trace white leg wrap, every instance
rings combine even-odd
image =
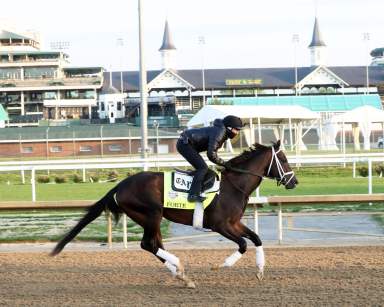
[[[179,267],[180,263],[179,259],[174,255],[160,248],[159,247],[157,254],[156,252],[156,256],[157,256],[167,261],[171,264],[177,267]]]
[[[170,271],[172,275],[172,276],[176,276],[177,274],[177,269],[175,265],[174,267],[174,265],[167,261],[164,263],[165,265]]]
[[[198,202],[196,202],[193,216],[193,227],[199,229],[203,228],[203,224],[204,208],[202,203]]]
[[[236,252],[232,254],[232,255],[227,258],[226,259],[223,265],[225,267],[229,267],[235,264],[242,256],[242,254],[238,251],[236,251]]]
[[[262,246],[257,246],[256,249],[256,263],[257,267],[261,270],[264,268],[265,262],[264,251]]]

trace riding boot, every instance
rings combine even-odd
[[[202,187],[202,179],[204,178],[205,174],[203,172],[203,178],[201,179],[200,180],[201,175],[196,171],[196,173],[193,179],[189,192],[188,197],[188,201],[191,202],[203,202],[205,199],[205,197],[200,196]]]

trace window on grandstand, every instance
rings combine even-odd
[[[95,91],[93,90],[85,90],[85,91],[81,93],[81,98],[88,99],[94,99],[95,97]]]
[[[33,147],[27,146],[29,147],[22,147],[21,152],[26,154],[33,153]]]
[[[119,100],[119,102],[117,102],[117,110],[120,111],[122,110],[122,104]]]
[[[79,90],[69,90],[65,92],[65,98],[68,99],[78,99],[79,97]]]
[[[63,151],[62,146],[53,146],[51,147],[50,148],[50,152],[55,153],[61,152]]]
[[[46,78],[53,78],[55,77],[57,73],[57,69],[54,67],[25,67],[24,70],[24,77],[25,79]]]
[[[112,144],[108,146],[108,150],[111,152],[121,152],[122,150],[122,145],[118,144]]]
[[[82,146],[80,146],[79,151],[82,152],[92,152],[92,146],[84,145]]]
[[[44,92],[43,97],[43,99],[47,100],[51,100],[56,99],[57,95],[56,97],[57,93],[53,91],[46,91],[48,92]]]

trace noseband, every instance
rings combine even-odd
[[[277,170],[278,170],[279,176],[281,178],[273,177],[278,180],[277,181],[278,185],[282,184],[285,186],[291,181],[294,176],[294,171],[285,172],[279,159],[276,155],[282,150],[275,151],[274,147],[272,146],[271,148],[272,152],[272,156],[270,164],[268,168],[267,174],[266,176],[270,178],[270,172],[274,161],[275,161]]]

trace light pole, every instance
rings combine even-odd
[[[119,56],[120,64],[119,62],[120,68],[120,88],[122,94],[123,92],[123,75],[122,68],[123,54],[122,56],[123,50],[124,42],[123,38],[118,38],[116,42],[117,48],[121,50],[119,52]]]
[[[297,68],[297,53],[296,55],[297,49],[297,45],[299,42],[299,35],[297,34],[293,34],[292,37],[292,42],[294,46],[294,62],[295,80],[295,95],[297,96],[298,93],[297,92],[298,73]]]
[[[155,128],[156,140],[156,152],[158,155],[159,151],[159,133],[158,135],[159,122],[156,120],[154,120],[153,123],[153,127]]]
[[[153,123],[153,127],[155,128],[156,140],[156,159],[158,162],[159,146],[159,132],[158,130],[159,126],[159,122],[156,120],[154,120]],[[159,167],[157,164],[157,168],[159,171]]]
[[[365,56],[367,56],[368,52],[368,48],[370,37],[370,33],[365,32],[364,34],[363,32],[363,40],[365,43]],[[366,59],[366,94],[369,94],[369,57],[367,61]]]
[[[148,137],[147,116],[148,112],[147,107],[147,80],[145,64],[144,57],[144,48],[142,30],[143,26],[142,7],[142,0],[138,0],[139,30],[139,44],[140,78],[140,89],[141,103],[140,107],[141,125],[141,138],[142,136],[141,145],[141,156],[143,159],[147,159],[148,149]],[[148,170],[146,164],[144,164],[144,170]]]
[[[202,82],[203,100],[203,106],[205,106],[205,76],[204,59],[204,55],[205,37],[203,36],[199,36],[198,38],[198,42],[200,46],[201,44],[201,62],[202,78]]]

